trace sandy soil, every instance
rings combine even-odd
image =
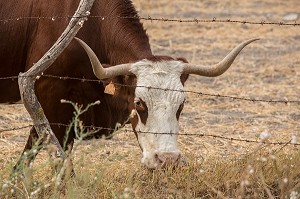
[[[276,100],[299,100],[300,88],[300,26],[252,25],[233,23],[191,23],[143,21],[149,35],[152,48],[155,54],[161,54],[187,58],[190,62],[200,64],[213,64],[220,60],[237,44],[250,38],[258,38],[262,39],[245,48],[228,71],[224,75],[214,78],[208,78],[191,75],[185,86],[186,90],[199,92],[257,99]],[[233,100],[228,98],[205,96],[186,92],[186,104],[180,120],[181,133],[195,133],[216,135],[244,139],[259,140],[259,134],[265,131],[271,135],[270,142],[286,142],[290,140],[292,135],[298,136],[300,129],[300,103],[278,103],[250,102],[242,100]],[[294,23],[294,21],[283,21],[284,17],[291,13],[297,13],[300,17],[300,0],[279,1],[268,0],[260,1],[232,0],[217,1],[206,0],[202,1],[190,0],[173,1],[169,0],[154,1],[148,0],[134,0],[141,16],[158,18],[205,19],[226,19],[277,22],[281,21]],[[9,129],[22,127],[32,124],[31,119],[21,104],[17,105],[0,105],[0,169],[14,163],[19,156],[27,139],[29,128],[19,130],[5,131]],[[180,136],[179,141],[180,148],[187,154],[194,154],[201,159],[211,156],[221,157],[247,153],[249,150],[253,150],[257,145],[244,142],[232,141],[204,136]],[[134,161],[139,161],[139,148],[133,133],[126,133],[122,131],[111,140],[95,141],[100,149],[91,151],[90,158],[94,160],[113,153],[123,154]],[[77,149],[77,153],[91,147],[91,141],[86,141]],[[267,145],[266,148],[279,148],[282,146],[275,146]]]

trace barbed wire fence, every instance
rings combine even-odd
[[[166,18],[161,17],[163,18],[149,16],[145,17],[141,16],[107,16],[91,15],[87,17],[101,20],[118,19],[139,19],[144,21],[148,21],[155,22],[153,21],[165,22],[169,22],[190,23],[198,24],[201,23],[236,23],[240,24],[261,25],[268,25],[289,26],[300,26],[300,23],[296,21],[292,22],[280,21],[268,21],[264,20],[258,21],[243,20],[225,19],[216,19],[218,18],[214,17],[211,19],[204,19],[196,18],[188,19],[172,18],[174,19]],[[71,16],[32,16],[28,17],[24,16],[24,17],[9,18],[5,19],[0,19],[0,23],[4,23],[4,24],[12,21],[16,21],[37,20],[47,20],[51,21],[62,20],[66,19],[69,20],[75,17]]]
[[[237,24],[262,25],[267,25],[299,27],[300,23],[296,21],[292,22],[276,21],[267,21],[263,20],[259,21],[242,20],[222,19],[218,19],[215,17],[211,19],[204,19],[194,18],[192,19],[160,18],[148,16],[147,17],[133,16],[125,17],[119,16],[115,17],[109,16],[95,16],[89,16],[88,18],[103,20],[116,19],[114,18],[138,19],[146,21],[155,22],[155,21],[162,22],[193,23],[191,24],[208,23],[222,23]],[[217,94],[206,93],[199,91],[185,90],[178,90],[152,87],[142,86],[148,89],[156,89],[165,91],[190,93],[198,95],[216,98],[226,98],[232,100],[246,101],[251,102],[274,103],[278,103],[287,105],[290,104],[300,104],[300,100],[263,99],[242,97],[225,95]],[[180,133],[176,135],[189,136],[208,137],[232,141],[251,143],[274,145],[287,146],[287,145],[300,146],[300,144],[290,139],[286,141],[282,142],[273,142],[260,140],[229,137],[219,135],[200,133]],[[36,16],[38,17],[18,17],[14,18],[0,19],[0,23],[5,24],[14,21],[39,20],[48,20],[53,22],[57,20],[69,20],[73,18],[73,16],[46,16],[42,17]],[[40,76],[51,78],[54,78],[64,80],[75,80],[83,82],[87,82],[108,83],[102,80],[90,79],[73,77],[49,75],[44,74]],[[16,127],[0,130],[0,133],[11,131],[21,130],[33,127],[33,125],[25,125],[20,127]],[[99,130],[106,130],[113,131],[117,129],[93,126],[84,126],[84,128],[89,128]],[[0,77],[0,81],[3,80],[17,80],[19,76],[11,76],[7,77]],[[140,132],[138,133],[153,134],[155,135],[160,134],[169,134],[171,133],[157,132]],[[50,123],[50,125],[55,125],[60,126],[67,127],[70,126],[66,124],[54,123]],[[113,83],[119,86],[134,87],[131,85]],[[124,128],[125,133],[134,131]],[[41,78],[39,76],[35,78]]]
[[[142,86],[137,86],[115,83],[113,83],[119,86],[130,87],[143,87],[149,89],[161,90],[165,92],[178,92],[189,93],[204,96],[216,98],[226,98],[232,100],[244,101],[256,103],[257,102],[279,104],[287,105],[292,104],[300,104],[300,100],[291,100],[269,99],[247,98],[241,97],[224,95],[216,94],[204,93],[199,91],[183,90],[179,90],[163,88],[156,87]],[[278,145],[285,146],[287,145],[300,146],[300,144],[290,139],[286,141],[282,142],[274,142],[250,139],[237,138],[233,137],[229,137],[218,135],[202,133],[177,133],[177,135],[184,136],[188,136],[207,137],[220,139],[230,141],[235,141],[239,142],[252,143],[272,145]],[[52,78],[59,79],[63,81],[72,80],[83,82],[92,82],[101,84],[104,83],[110,83],[103,80],[89,79],[85,78],[81,78],[62,76],[50,75],[42,74],[41,76],[35,77],[38,79],[42,77]],[[12,131],[20,130],[33,127],[33,125],[26,125],[24,126],[11,128],[0,130],[0,133]],[[94,126],[84,126],[84,128],[89,128],[95,130],[107,130],[113,132],[117,129]],[[156,135],[161,134],[171,134],[173,133],[155,132],[138,132],[145,134],[152,134]],[[0,78],[0,80],[14,80],[18,78],[18,76],[12,76],[10,77],[4,77]],[[59,123],[50,123],[50,125],[54,125],[63,127],[67,127],[70,125]],[[135,132],[126,128],[123,130],[127,133],[128,132]]]

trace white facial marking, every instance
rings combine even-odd
[[[161,156],[175,156],[169,158],[176,160],[180,153],[180,152],[177,148],[177,134],[179,130],[179,126],[176,114],[180,106],[185,100],[184,92],[177,92],[179,91],[183,91],[183,86],[180,79],[184,65],[182,62],[173,60],[169,61],[152,62],[148,60],[142,60],[132,65],[131,72],[135,74],[137,78],[137,86],[135,92],[135,98],[143,100],[147,106],[148,112],[148,117],[145,124],[142,123],[139,114],[138,116],[139,120],[135,129],[137,132],[139,142],[143,150],[143,154],[142,163],[151,168],[155,168],[163,162],[158,158]],[[150,133],[141,133],[143,132],[152,132]]]

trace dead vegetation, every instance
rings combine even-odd
[[[286,145],[265,145],[198,136],[179,136],[179,147],[186,156],[189,165],[174,170],[170,169],[150,171],[139,165],[140,151],[134,134],[122,131],[110,140],[81,141],[74,153],[76,177],[67,181],[62,190],[56,191],[46,149],[39,154],[29,175],[32,179],[30,183],[23,180],[17,182],[15,187],[7,182],[11,168],[18,158],[25,144],[29,128],[18,130],[0,132],[0,181],[1,197],[32,198],[110,198],[286,198],[299,198],[299,152],[297,147]],[[214,23],[188,23],[144,21],[154,53],[186,58],[192,63],[210,64],[215,63],[237,44],[250,38],[258,38],[262,39],[246,47],[229,70],[222,76],[215,78],[191,76],[186,85],[186,90],[197,91],[205,93],[226,95],[251,98],[281,100],[299,100],[300,86],[300,73],[299,48],[300,44],[299,27],[285,27],[273,25],[257,25]],[[186,104],[180,120],[181,133],[203,133],[245,139],[258,140],[262,132],[267,132],[270,136],[269,140],[273,142],[289,142],[293,136],[299,137],[300,119],[299,103],[273,103],[251,102],[206,96],[187,93]],[[297,0],[281,1],[248,1],[244,0],[224,1],[166,1],[134,0],[142,16],[173,18],[209,18],[276,21],[282,21],[285,15],[299,12],[300,4]],[[28,115],[21,105],[0,105],[0,130],[22,127],[32,124]],[[35,195],[31,193],[42,187]]]

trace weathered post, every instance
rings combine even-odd
[[[18,81],[21,97],[25,107],[30,115],[33,121],[34,126],[39,136],[47,136],[47,140],[58,147],[57,154],[60,157],[65,158],[65,154],[61,145],[53,132],[40,104],[35,94],[34,86],[36,81],[39,77],[57,58],[69,44],[83,25],[90,13],[90,10],[95,0],[81,0],[78,7],[76,11],[65,30],[55,43],[36,64],[32,67],[25,73],[20,73],[18,77]]]

